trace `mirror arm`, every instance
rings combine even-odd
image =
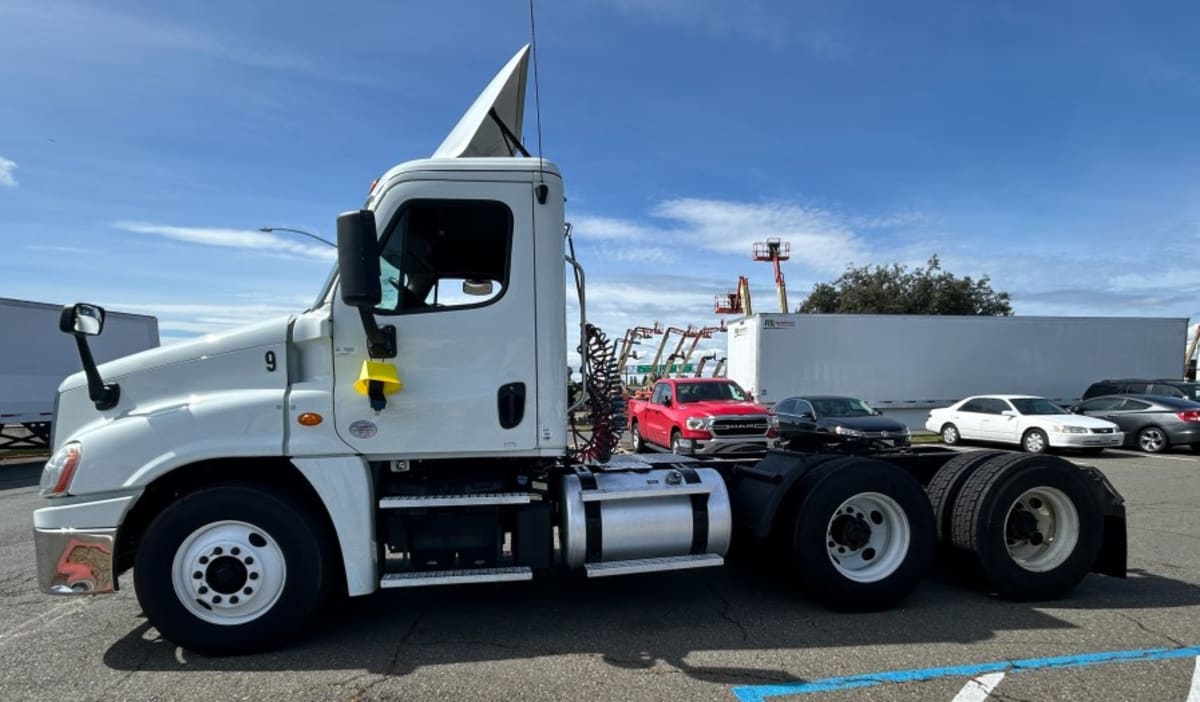
[[[357,307],[368,341],[370,357],[382,359],[387,358],[393,358],[397,356],[395,327],[391,325],[378,326],[372,310],[367,307]]]
[[[85,375],[87,379],[89,399],[93,401],[96,409],[101,411],[111,409],[118,404],[120,393],[119,384],[105,384],[100,375],[89,345],[83,335],[74,334]]]

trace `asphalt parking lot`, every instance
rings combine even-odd
[[[592,581],[570,577],[500,585],[389,592],[332,607],[308,635],[283,652],[214,660],[196,656],[163,640],[146,624],[129,585],[114,597],[54,598],[37,593],[30,527],[40,463],[0,465],[0,700],[490,699],[755,700],[982,700],[992,684],[991,697],[1003,700],[1200,700],[1196,646],[1200,645],[1200,454],[1181,453],[1152,457],[1124,451],[1085,460],[1101,467],[1127,499],[1131,578],[1122,580],[1090,575],[1068,599],[1037,605],[1001,601],[962,586],[946,573],[934,572],[900,610],[855,616],[826,612],[794,594],[758,563],[741,561],[720,569]]]

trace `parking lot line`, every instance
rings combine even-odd
[[[1197,459],[1193,457],[1152,454],[1143,452],[1120,449],[1107,449],[1107,451],[1120,455],[1137,457],[1142,458],[1151,458],[1163,460],[1169,460],[1191,462],[1196,462]]]
[[[761,702],[771,697],[841,691],[897,683],[921,682],[948,677],[977,677],[991,673],[1014,673],[1034,670],[1076,668],[1107,664],[1200,657],[1200,646],[1169,649],[1145,649],[1099,652],[1054,657],[1027,659],[931,668],[890,671],[779,684],[733,687],[732,692],[742,702]],[[1187,702],[1194,702],[1190,695]],[[1197,685],[1193,679],[1193,691]]]
[[[986,674],[971,679],[953,699],[952,702],[983,702],[988,699],[991,692],[1004,677],[1004,672]]]
[[[1200,656],[1197,656],[1188,697],[1187,698],[1187,702],[1200,702]]]

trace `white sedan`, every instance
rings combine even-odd
[[[981,395],[967,398],[949,407],[931,410],[926,422],[926,429],[939,433],[945,445],[953,445],[965,440],[1019,444],[1028,453],[1041,453],[1050,448],[1073,448],[1096,454],[1107,447],[1121,447],[1124,437],[1123,432],[1113,423],[1092,417],[1073,414],[1044,398],[1021,395]]]

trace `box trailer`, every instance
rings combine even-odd
[[[1187,334],[1186,318],[854,315],[755,314],[728,325],[728,376],[768,406],[794,394],[834,394],[856,396],[915,428],[921,428],[928,409],[947,406],[968,395],[991,393],[1036,394],[1060,402],[1076,401],[1091,382],[1112,377],[1176,378],[1182,373],[1180,354]]]
[[[75,344],[59,331],[59,319],[63,307],[55,304],[0,298],[0,326],[5,341],[0,345],[0,448],[47,445],[54,402],[60,383],[68,376],[78,371],[79,363]],[[93,351],[98,363],[107,361],[160,345],[157,318],[145,315],[109,312],[104,325],[109,332],[95,343]]]

